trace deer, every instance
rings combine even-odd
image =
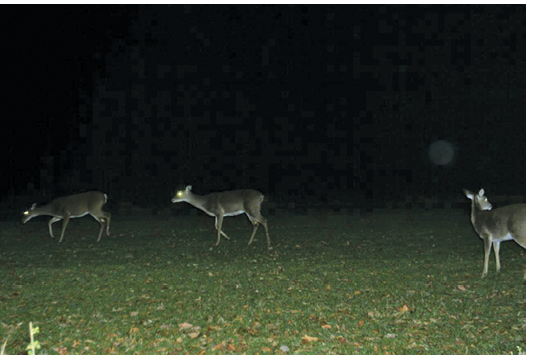
[[[245,213],[253,226],[253,230],[248,244],[250,245],[253,241],[259,224],[263,225],[267,237],[268,249],[272,249],[268,230],[267,221],[265,217],[261,215],[261,205],[264,200],[264,196],[261,192],[252,189],[232,190],[212,193],[205,195],[198,195],[191,192],[193,186],[189,185],[179,191],[171,198],[172,203],[186,202],[206,213],[207,215],[215,217],[215,227],[218,232],[216,246],[219,246],[221,235],[230,241],[230,237],[222,230],[223,217],[228,216],[235,216]]]
[[[102,210],[103,205],[107,202],[107,195],[98,191],[90,191],[88,192],[56,198],[49,203],[39,207],[34,203],[31,208],[23,213],[22,223],[25,223],[37,216],[46,215],[52,216],[48,223],[50,236],[54,239],[52,224],[57,221],[64,220],[60,239],[58,242],[62,242],[66,228],[70,219],[84,216],[90,214],[94,219],[100,223],[101,227],[97,241],[99,242],[105,227],[107,236],[110,235],[109,230],[111,214]]]
[[[488,201],[483,188],[476,195],[466,189],[463,189],[464,195],[472,201],[471,214],[471,221],[475,231],[484,242],[484,247],[485,251],[482,278],[486,277],[488,273],[488,264],[492,246],[495,253],[496,265],[496,271],[499,272],[501,268],[499,255],[500,249],[500,244],[502,241],[513,240],[522,247],[526,249],[526,204],[515,204],[502,207],[492,210],[492,204]]]

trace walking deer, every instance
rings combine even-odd
[[[109,226],[111,217],[110,213],[102,211],[102,207],[107,201],[107,195],[97,191],[91,191],[83,193],[57,198],[45,205],[37,207],[35,202],[30,209],[24,212],[22,222],[25,223],[36,216],[47,215],[54,217],[48,222],[50,235],[53,238],[52,224],[57,221],[64,220],[60,239],[59,243],[63,240],[64,234],[70,218],[77,218],[89,214],[100,223],[101,227],[97,242],[100,241],[104,228],[107,227],[106,232],[109,237]]]
[[[219,244],[221,234],[227,239],[231,239],[222,231],[223,216],[235,216],[245,213],[253,225],[253,231],[248,244],[252,243],[259,225],[262,224],[265,230],[268,245],[268,249],[272,249],[267,224],[266,218],[261,215],[261,205],[264,199],[264,195],[260,192],[252,189],[236,190],[217,192],[205,195],[197,195],[191,192],[193,186],[189,185],[184,189],[179,190],[171,200],[173,203],[182,202],[186,202],[199,209],[211,216],[215,217],[215,227],[218,232],[216,246]]]

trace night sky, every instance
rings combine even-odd
[[[471,5],[423,6],[410,5],[276,6],[180,6],[30,6],[2,6],[0,29],[2,36],[2,172],[0,193],[3,207],[23,211],[33,200],[43,204],[49,198],[95,189],[106,192],[113,207],[123,201],[151,208],[171,207],[171,196],[181,184],[191,184],[195,193],[247,188],[258,189],[277,204],[379,207],[385,202],[408,203],[432,197],[442,202],[466,201],[460,188],[485,189],[488,195],[526,196],[526,7],[522,5]]]

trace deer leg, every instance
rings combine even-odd
[[[247,215],[250,221],[253,225],[253,231],[248,244],[250,245],[253,241],[254,237],[259,226],[259,222],[251,217]]]
[[[217,229],[218,233],[217,238],[217,242],[215,245],[217,247],[220,241],[220,236],[221,234],[225,236],[228,240],[229,238],[226,234],[221,231],[222,227],[223,220],[223,216],[221,215],[217,215],[215,219],[215,228]]]
[[[215,218],[215,226],[216,230],[220,231],[220,234],[226,238],[226,239],[230,240],[230,237],[223,232],[221,228],[222,224],[222,222],[221,220],[220,228],[219,230],[218,223],[218,218]]]
[[[105,217],[99,217],[92,214],[91,215],[94,219],[100,223],[100,230],[99,235],[97,241],[98,243],[100,240],[107,221]]]
[[[50,219],[49,223],[48,223],[50,235],[53,239],[54,237],[52,229],[52,224],[55,222],[62,220],[62,218],[54,217],[51,219]]]
[[[497,272],[499,272],[501,268],[500,262],[500,258],[499,254],[500,250],[500,241],[498,241],[493,242],[493,249],[495,254],[496,264],[496,268]]]
[[[266,218],[260,215],[260,221],[259,221],[263,226],[265,230],[268,245],[268,249],[270,250],[272,249],[271,244],[270,237],[268,231],[267,221]]]
[[[61,233],[61,237],[59,241],[59,244],[62,241],[64,236],[65,230],[67,226],[70,219],[70,216],[65,216],[64,218],[62,231]]]
[[[231,240],[229,236],[227,235],[221,230],[220,232],[222,236],[224,236],[226,239]]]
[[[105,227],[105,223],[102,221],[101,220],[100,225],[101,225],[99,235],[97,241],[98,242],[100,241],[103,231]]]
[[[483,278],[488,275],[488,267],[489,259],[491,251],[491,247],[492,243],[491,242],[491,237],[488,235],[486,235],[482,237],[484,241],[484,248],[485,252],[484,257],[484,267],[482,275],[482,279]]]
[[[268,228],[266,219],[262,216],[263,219],[262,222],[261,222],[264,227],[266,235],[268,246],[268,250],[270,250],[272,249],[271,244],[270,237],[268,232]]]
[[[516,242],[525,249],[526,249],[526,241],[525,237],[522,239],[515,239]],[[526,280],[526,269],[524,272],[524,280]]]
[[[109,227],[111,216],[111,214],[107,212],[102,211],[100,216],[91,215],[100,223],[101,227],[102,226],[98,240],[99,242],[104,228],[105,226],[106,228],[106,232],[107,236],[110,236]]]
[[[266,218],[264,217],[260,214],[258,218],[253,218],[249,216],[249,219],[252,223],[254,227],[252,235],[249,241],[249,246],[252,242],[258,227],[260,223],[264,226],[265,231],[268,245],[268,249],[272,249],[269,235],[268,230]]]
[[[107,225],[106,233],[108,237],[109,235],[110,237],[110,224],[111,214],[107,212],[103,212],[102,211],[103,215],[102,219],[106,221]]]

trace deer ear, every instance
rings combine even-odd
[[[35,209],[37,204],[35,203],[33,203],[32,207],[31,205],[31,210]]]
[[[466,189],[463,189],[463,191],[466,197],[472,200],[474,195],[473,194],[473,193]]]
[[[481,198],[482,195],[483,197],[485,193],[484,189],[481,189],[478,194]]]
[[[192,187],[193,186],[190,185],[186,186],[185,190],[189,191],[190,189],[191,191]]]

